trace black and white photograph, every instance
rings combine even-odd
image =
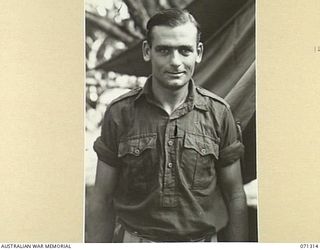
[[[85,0],[85,64],[86,68],[85,97],[85,243],[107,242],[111,243],[186,242],[257,242],[259,238],[258,231],[258,201],[256,148],[256,4],[253,0]]]
[[[0,58],[1,64],[0,131],[0,184],[0,246],[7,249],[38,248],[98,249],[160,247],[214,248],[279,249],[318,248],[320,231],[319,167],[320,127],[318,122],[320,87],[319,67],[320,63],[320,1],[268,0],[62,0],[0,1]],[[117,244],[113,243],[156,243],[160,244]]]

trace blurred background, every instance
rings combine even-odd
[[[256,110],[255,89],[256,85],[255,70],[255,0],[111,0],[85,0],[85,27],[86,83],[85,87],[86,95],[85,171],[86,193],[86,210],[85,217],[86,223],[90,221],[91,212],[89,204],[92,198],[92,190],[95,180],[97,157],[93,149],[93,143],[100,134],[101,124],[107,105],[114,99],[132,89],[143,85],[151,72],[150,65],[143,61],[141,50],[141,46],[146,30],[146,23],[151,16],[160,10],[170,8],[186,9],[196,18],[200,25],[202,33],[201,40],[204,44],[204,56],[201,63],[197,67],[194,77],[195,83],[221,96],[229,103],[235,118],[242,131],[242,139],[246,149],[242,164],[243,183],[248,184],[254,181],[255,185],[248,185],[247,187],[253,186],[254,206],[249,207],[250,241],[258,241],[257,225],[256,176],[256,125],[255,114]]]

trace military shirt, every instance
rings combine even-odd
[[[112,167],[119,168],[120,174],[113,201],[114,207],[120,223],[128,230],[153,241],[187,241],[201,237],[209,232],[215,232],[226,226],[228,219],[228,212],[219,186],[217,182],[217,169],[228,165],[239,159],[243,151],[243,145],[238,141],[236,126],[229,106],[223,99],[208,91],[196,86],[192,79],[189,84],[189,91],[185,102],[170,115],[164,110],[154,97],[151,86],[152,82],[150,77],[144,87],[135,89],[113,101],[108,107],[103,120],[101,135],[95,142],[94,147],[99,159]]]

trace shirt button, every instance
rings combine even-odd
[[[134,153],[135,151],[135,154],[139,154],[140,152],[140,150],[139,149],[135,149]]]
[[[172,146],[173,145],[173,141],[171,140],[169,140],[168,143],[169,146]]]
[[[201,150],[202,153],[206,153],[206,150],[204,149]]]
[[[172,163],[168,163],[168,168],[172,168],[173,163],[172,165]]]

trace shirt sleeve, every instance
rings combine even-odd
[[[239,141],[238,136],[236,124],[230,109],[226,107],[222,118],[221,128],[220,145],[218,165],[220,167],[224,167],[229,165],[233,163],[242,157],[244,153],[244,145]]]
[[[94,143],[93,147],[95,152],[96,152],[98,159],[104,162],[110,166],[112,167],[116,167],[120,164],[118,163],[117,134],[117,125],[114,120],[113,117],[110,107],[110,105],[106,110],[102,124],[101,133],[100,137],[98,137]]]

